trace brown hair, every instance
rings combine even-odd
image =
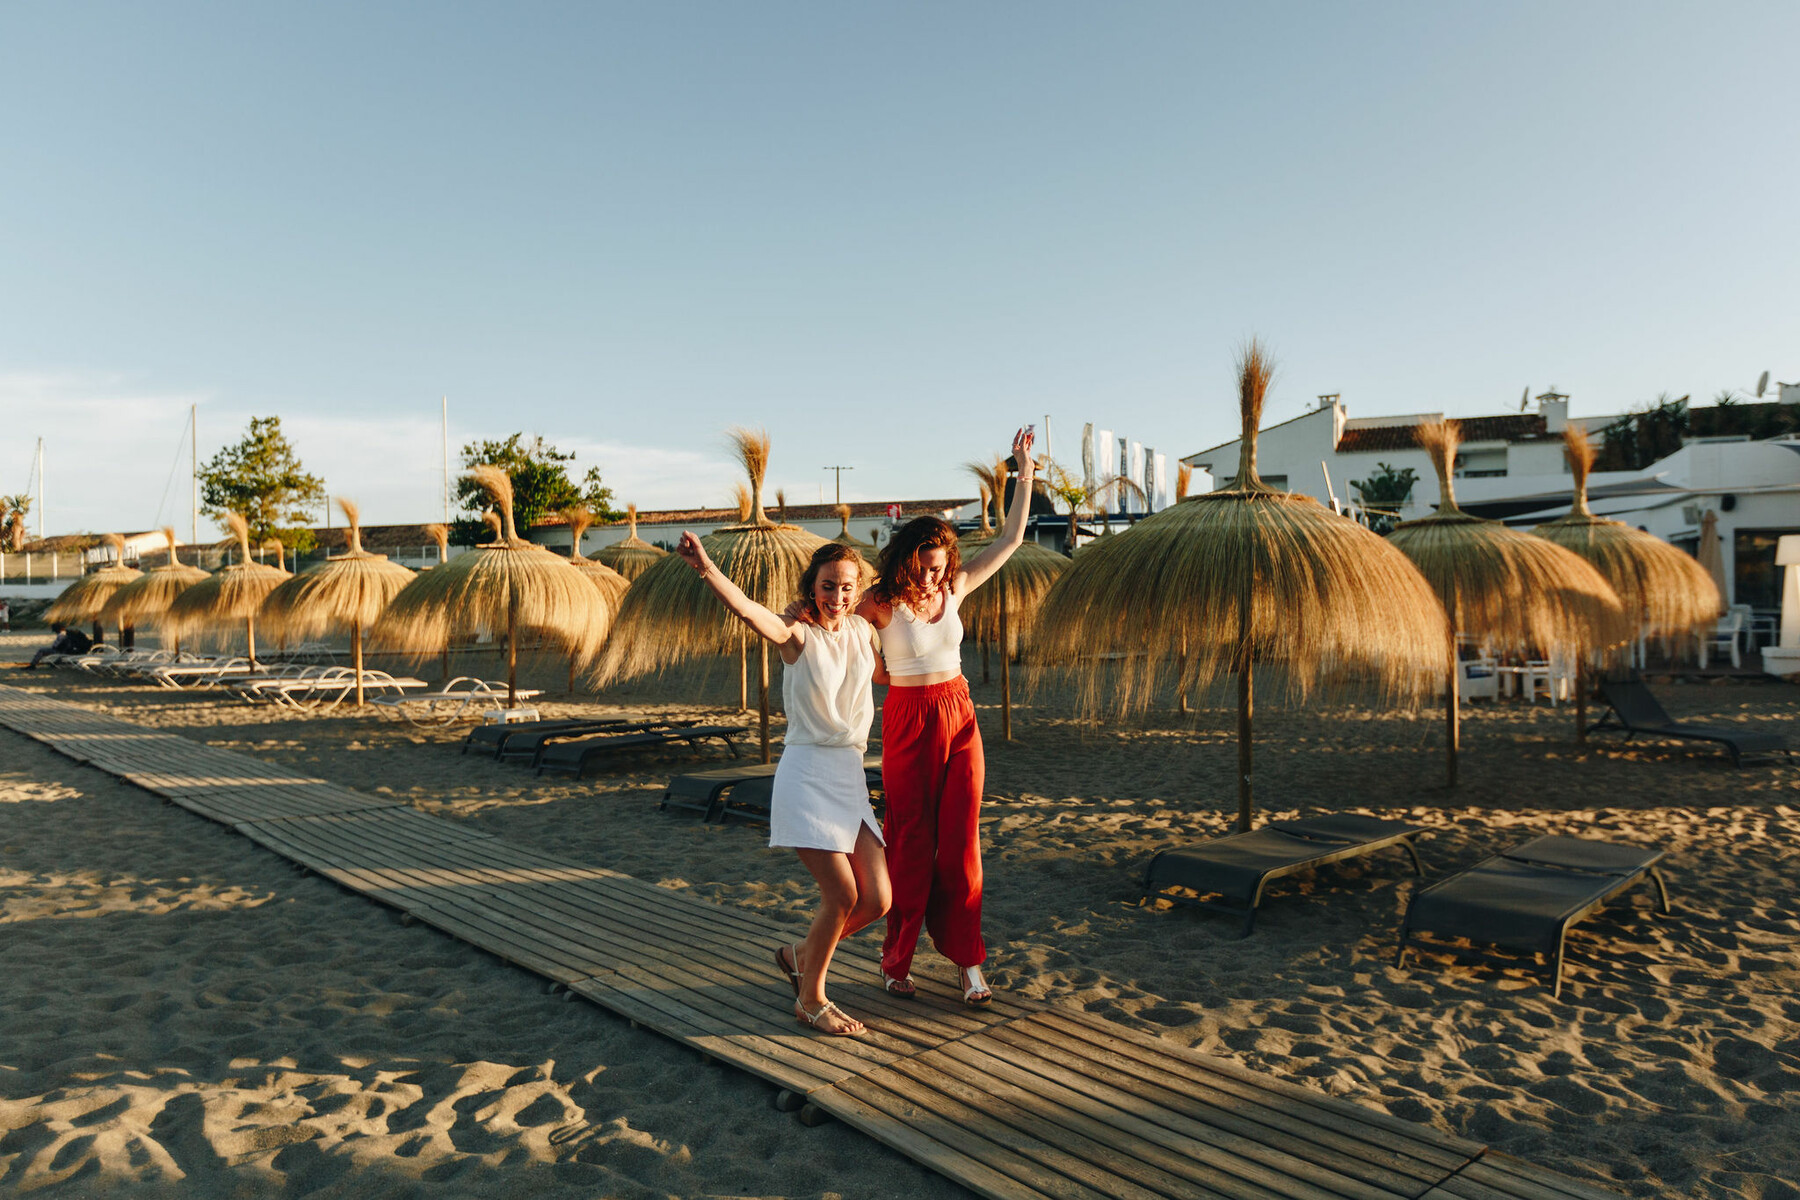
[[[800,601],[809,613],[816,617],[818,613],[817,603],[814,593],[816,581],[824,566],[837,561],[855,561],[860,563],[861,555],[857,549],[847,544],[834,542],[827,542],[816,549],[798,585]],[[862,576],[859,568],[859,581]]]
[[[924,599],[921,558],[929,550],[942,549],[947,552],[946,577],[954,576],[961,567],[960,549],[955,528],[938,517],[922,516],[914,519],[897,531],[880,553],[877,579],[871,590],[877,599],[886,604],[904,603],[913,608],[914,602]]]

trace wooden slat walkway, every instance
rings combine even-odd
[[[229,827],[298,864],[568,988],[571,992],[765,1080],[981,1194],[999,1200],[1165,1200],[1190,1197],[1355,1200],[1600,1200],[1615,1196],[1457,1138],[1105,1022],[1082,1011],[1004,996],[984,1010],[970,1010],[947,985],[924,981],[917,1001],[901,1002],[858,980],[879,980],[879,961],[859,943],[844,946],[834,991],[870,1028],[861,1040],[815,1036],[792,1020],[787,986],[774,973],[767,952],[803,932],[747,911],[712,904],[608,870],[557,857],[236,753],[151,731],[30,692],[0,686],[0,723]]]

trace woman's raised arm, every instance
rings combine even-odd
[[[973,590],[995,573],[1022,543],[1029,517],[1035,466],[1031,454],[1034,436],[1028,426],[1016,433],[1012,447],[1013,459],[1017,464],[1014,498],[1002,529],[990,545],[963,565],[955,589],[960,595]]]
[[[677,544],[676,553],[695,570],[726,607],[761,637],[778,647],[797,646],[804,638],[799,626],[790,627],[776,614],[750,598],[711,561],[698,537],[691,532],[684,531]]]

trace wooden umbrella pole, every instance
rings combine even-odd
[[[508,709],[517,707],[516,671],[517,653],[517,625],[518,607],[516,595],[509,597],[507,644],[508,694]]]
[[[1238,797],[1239,803],[1238,830],[1245,833],[1252,828],[1253,797],[1252,786],[1253,670],[1252,663],[1251,622],[1252,586],[1248,581],[1254,576],[1247,571],[1247,582],[1240,597],[1238,649]]]
[[[1578,657],[1575,668],[1575,690],[1577,742],[1584,745],[1587,739],[1586,706],[1587,698],[1587,683],[1584,657]]]
[[[253,615],[246,618],[246,624],[248,651],[248,657],[250,668],[253,673],[258,670],[256,654],[255,625],[255,619]]]
[[[364,707],[365,700],[363,670],[363,633],[360,621],[352,626],[352,643],[353,667],[355,678],[355,703],[358,708]]]
[[[998,617],[1002,703],[1002,735],[1004,740],[1012,741],[1012,721],[1010,679],[1011,654],[1009,640],[1009,616],[1007,606],[1003,596],[999,608]]]
[[[771,761],[770,746],[769,684],[770,680],[768,656],[768,642],[759,639],[759,696],[760,718],[760,762],[766,765]]]
[[[739,712],[747,712],[749,708],[748,701],[748,663],[747,642],[740,640]]]
[[[1446,696],[1446,732],[1447,776],[1448,786],[1454,788],[1458,782],[1458,758],[1460,746],[1460,666],[1458,655],[1456,628],[1456,596],[1453,588],[1444,597],[1446,612],[1450,618],[1448,625],[1448,670]]]
[[[1180,635],[1177,682],[1179,695],[1179,710],[1183,715],[1190,712],[1186,673],[1187,665],[1187,636],[1185,632]]]
[[[991,645],[984,640],[981,645],[982,655],[982,681],[984,685],[990,683],[990,657]]]

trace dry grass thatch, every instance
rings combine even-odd
[[[98,621],[107,604],[120,589],[143,576],[141,571],[123,565],[124,537],[115,533],[103,534],[103,542],[114,549],[114,560],[92,572],[85,574],[68,586],[44,612],[44,621],[80,624]]]
[[[1455,422],[1421,424],[1417,437],[1438,471],[1442,499],[1434,515],[1400,524],[1387,539],[1413,562],[1441,599],[1456,631],[1477,637],[1498,651],[1534,655],[1560,654],[1572,658],[1584,651],[1595,655],[1634,636],[1618,597],[1608,582],[1588,561],[1545,539],[1464,513],[1455,503],[1452,465],[1460,438]]]
[[[633,582],[619,613],[616,629],[597,670],[598,679],[630,678],[694,656],[737,653],[744,641],[743,629],[687,564],[674,554],[658,561]],[[813,554],[826,540],[798,527],[771,522],[763,512],[760,489],[770,453],[767,434],[738,428],[730,434],[750,484],[740,484],[740,511],[748,514],[736,525],[723,528],[700,540],[714,563],[752,599],[778,613],[798,596],[799,582]]]
[[[360,540],[360,512],[353,502],[338,498],[348,525],[348,550],[282,583],[264,599],[260,613],[268,630],[290,641],[306,640],[333,630],[363,630],[374,624],[393,598],[415,578],[414,572],[382,556],[363,550]]]
[[[226,565],[205,579],[186,589],[171,603],[166,618],[170,626],[185,631],[205,629],[239,621],[254,622],[265,598],[290,577],[286,572],[256,561],[251,557],[247,524],[241,514],[226,512],[225,520],[238,545],[238,561]]]
[[[630,583],[621,573],[602,563],[585,557],[580,548],[585,531],[594,523],[593,515],[585,504],[568,507],[560,514],[570,527],[572,538],[570,563],[594,585],[609,610],[609,618],[614,617]]]
[[[1389,700],[1417,700],[1441,679],[1448,624],[1432,588],[1402,553],[1369,530],[1306,497],[1272,490],[1257,476],[1255,441],[1272,366],[1260,345],[1252,341],[1239,356],[1239,396],[1244,434],[1239,475],[1229,488],[1190,498],[1138,522],[1130,535],[1096,541],[1060,576],[1043,603],[1035,644],[1042,663],[1069,666],[1089,711],[1142,709],[1170,681],[1208,685],[1234,670],[1247,653],[1259,673],[1278,677],[1277,694],[1294,701],[1346,682],[1372,687]]]
[[[998,644],[1004,636],[1006,655],[1013,656],[1027,643],[1038,619],[1043,600],[1059,576],[1070,567],[1070,559],[1028,540],[1020,545],[994,575],[962,599],[959,610],[967,638],[977,643]]]
[[[1188,497],[1192,484],[1193,466],[1185,461],[1178,464],[1175,494],[1177,502],[1184,500]]]
[[[513,525],[511,481],[500,468],[483,465],[470,471],[478,484],[494,495],[501,525],[501,540],[477,547],[419,575],[396,595],[371,632],[374,642],[420,661],[444,649],[454,637],[506,631],[509,666],[509,705],[516,694],[516,653],[520,635],[533,635],[562,648],[586,663],[596,654],[610,627],[610,615],[597,590],[567,561],[518,536]]]
[[[658,560],[666,556],[668,552],[644,541],[637,534],[637,504],[627,504],[628,536],[623,540],[598,550],[594,556],[600,562],[610,567],[629,580],[635,580]]]
[[[440,564],[448,560],[449,540],[450,531],[448,526],[441,523],[433,523],[425,526],[424,531],[433,541],[437,547],[438,552],[437,561]]]
[[[275,551],[277,559],[276,568],[285,572],[285,555],[286,549],[285,544],[279,538],[267,538],[260,547],[265,553],[271,549]]]
[[[1702,631],[1716,620],[1724,602],[1709,573],[1692,556],[1654,536],[1620,522],[1594,516],[1588,509],[1586,490],[1595,455],[1583,429],[1565,425],[1564,436],[1574,476],[1574,495],[1571,512],[1532,531],[1587,560],[1611,584],[1637,634],[1674,637]]]
[[[853,512],[852,505],[840,503],[834,509],[835,514],[840,518],[841,528],[839,535],[832,540],[837,543],[849,546],[858,550],[866,559],[872,555],[874,549],[873,544],[856,539],[849,529],[849,521]]]
[[[169,563],[144,572],[142,577],[120,588],[106,604],[99,617],[103,622],[123,626],[163,626],[170,606],[186,590],[209,578],[207,571],[180,563],[175,551],[176,541],[173,527],[166,527],[162,530],[168,546]]]

